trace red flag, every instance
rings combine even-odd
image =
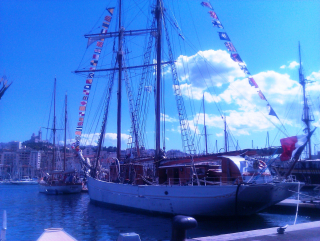
[[[86,79],[86,84],[92,84],[92,81],[94,80],[90,79]]]
[[[298,148],[302,146],[306,143],[307,139],[307,136],[303,135],[299,135],[301,136],[294,136],[286,138],[280,139],[280,142],[282,146],[283,152],[280,156],[280,160],[282,161],[286,161],[291,159],[292,155],[293,157]]]

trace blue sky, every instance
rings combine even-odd
[[[202,7],[198,0],[168,1],[166,6],[168,14],[173,14],[186,40],[181,39],[176,32],[172,31],[173,38],[172,43],[180,79],[182,94],[186,99],[186,105],[192,131],[198,133],[203,132],[201,98],[205,95],[206,114],[209,136],[209,150],[213,151],[215,141],[218,140],[218,148],[222,147],[223,122],[217,108],[217,104],[227,118],[228,125],[234,139],[238,141],[241,148],[250,148],[253,140],[254,146],[265,147],[267,131],[270,136],[270,145],[280,145],[279,139],[284,137],[283,122],[288,136],[302,134],[301,115],[301,89],[298,83],[298,40],[301,45],[303,65],[305,76],[313,82],[307,88],[315,118],[314,126],[318,126],[319,122],[320,40],[320,1],[289,1],[283,0],[271,1],[249,0],[239,1],[223,0],[210,1],[225,29],[220,31],[226,32],[265,96],[280,118],[281,123],[274,117],[267,115],[266,102],[259,99],[255,89],[249,85],[247,79],[236,63],[231,60],[222,40],[218,38],[217,29],[212,26],[208,8]],[[0,143],[16,140],[23,141],[29,139],[32,133],[37,133],[40,127],[47,127],[53,87],[53,79],[57,78],[57,121],[61,123],[64,94],[68,91],[69,129],[69,139],[73,139],[78,117],[78,111],[86,78],[72,73],[75,69],[88,67],[93,51],[92,47],[86,48],[86,40],[83,35],[90,32],[97,33],[101,30],[102,17],[106,15],[105,8],[115,6],[114,1],[1,1],[0,33],[2,37],[0,47],[0,74],[7,76],[13,83],[0,102]],[[143,19],[148,13],[146,6],[147,1],[124,1],[124,25],[127,30],[144,28],[146,24]],[[165,136],[167,149],[181,149],[181,140],[173,97],[166,97],[169,101],[165,110],[167,131]],[[115,145],[115,113],[116,105],[114,96],[108,123],[106,145]],[[94,101],[90,117],[88,110],[85,122],[93,137],[100,130],[99,126],[89,124],[93,118],[97,104]],[[150,129],[147,133],[147,147],[153,148],[154,140],[152,108],[149,109],[150,116],[147,125]],[[123,113],[123,147],[130,132],[129,114]],[[106,58],[112,49],[112,41],[108,40],[103,50]],[[98,93],[106,81],[99,77],[94,83]],[[144,47],[139,40],[133,39],[127,46]],[[172,84],[165,87],[166,96],[172,93]],[[314,144],[320,144],[319,133],[315,133]],[[117,29],[117,24],[113,18],[110,29]],[[165,69],[164,79],[169,80],[168,69]],[[198,144],[203,150],[203,139]],[[124,99],[125,107],[129,106]]]

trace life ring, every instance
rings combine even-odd
[[[259,165],[258,163],[259,169],[264,169],[266,167],[266,163],[264,161],[260,160],[259,161]]]

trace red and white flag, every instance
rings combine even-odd
[[[280,139],[280,143],[281,143],[283,149],[283,153],[280,155],[280,159],[281,161],[285,161],[289,160],[294,156],[297,151],[299,147],[303,146],[307,141],[307,135],[300,135],[298,136],[294,136],[286,138]]]

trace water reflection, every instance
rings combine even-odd
[[[45,228],[55,227],[56,228],[61,227],[72,236],[79,240],[116,240],[120,232],[134,232],[138,233],[143,241],[148,240],[169,240],[171,236],[171,217],[157,214],[128,211],[110,206],[103,206],[91,203],[88,194],[56,195],[51,195],[39,194],[37,186],[22,186],[0,185],[0,225],[2,222],[2,214],[3,210],[7,210],[8,221],[7,240],[35,240],[39,238]],[[197,218],[198,224],[198,228],[188,231],[189,238],[207,236],[265,228],[283,226],[286,224],[292,225],[295,217],[295,208],[287,210],[273,208],[259,214],[253,215],[249,217],[215,218]],[[320,215],[313,211],[305,212],[300,209],[297,223],[320,220]]]

